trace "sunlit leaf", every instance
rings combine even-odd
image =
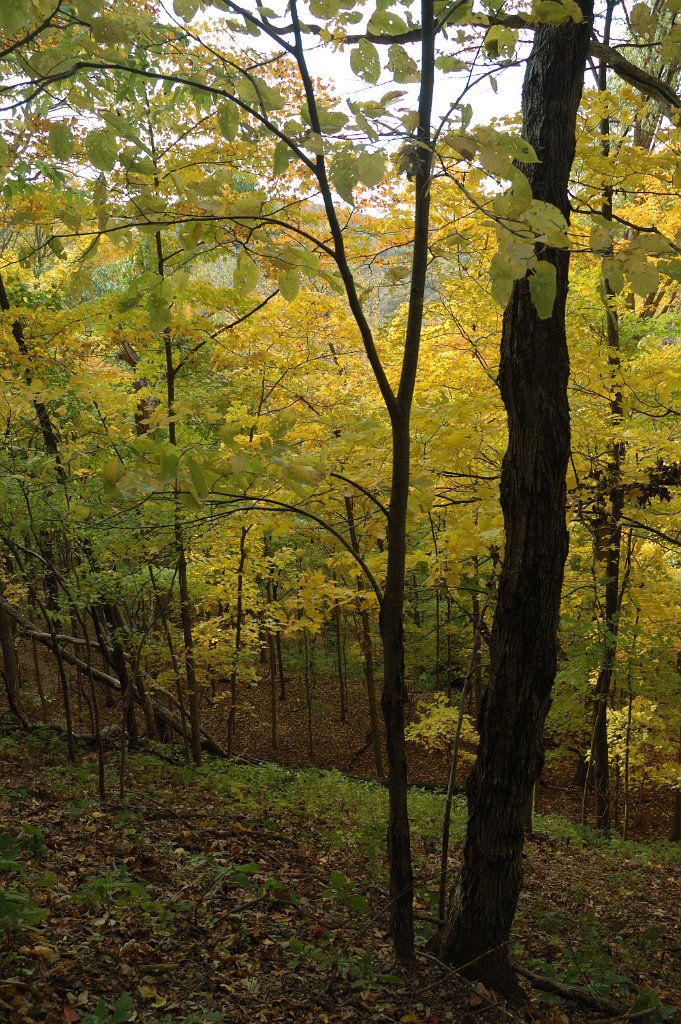
[[[372,43],[365,39],[361,39],[358,44],[350,53],[350,63],[353,73],[367,82],[374,84],[378,81],[381,71],[381,64],[378,51]]]
[[[529,278],[529,287],[533,303],[540,319],[548,319],[552,315],[556,294],[556,268],[554,264],[544,260],[540,260],[535,264]]]

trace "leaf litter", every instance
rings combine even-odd
[[[194,772],[140,754],[129,757],[125,800],[97,803],[95,764],[85,750],[78,765],[65,765],[65,746],[51,735],[0,741],[0,832],[19,838],[18,870],[0,874],[0,882],[41,910],[41,920],[0,928],[0,1019],[12,1024],[121,1024],[125,1020],[162,1024],[337,1024],[355,1021],[484,1024],[531,1019],[553,1024],[592,1019],[598,1014],[532,991],[526,1008],[507,1006],[486,990],[438,964],[421,945],[415,966],[395,965],[387,932],[381,787],[349,782],[335,773],[296,773],[266,765],[210,764]],[[668,1019],[681,1002],[680,922],[681,866],[678,859],[619,855],[615,846],[589,844],[568,828],[530,840],[526,849],[526,881],[514,937],[514,956],[532,969],[604,997],[623,999],[634,1015],[653,1021]],[[417,903],[420,942],[427,938],[437,876],[436,819],[430,822],[438,797],[416,794],[414,854],[420,885]],[[114,757],[108,792],[116,792]]]

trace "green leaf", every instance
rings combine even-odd
[[[299,272],[295,269],[281,271],[278,277],[278,286],[281,293],[285,300],[289,302],[293,301],[297,296],[300,286],[300,277]]]
[[[510,152],[514,159],[520,162],[528,164],[536,163],[540,162],[536,153],[530,143],[518,136],[507,136],[507,144]]]
[[[556,293],[556,267],[548,261],[539,260],[535,265],[529,279],[530,292],[534,306],[540,319],[548,319],[552,316]]]
[[[465,68],[466,64],[457,57],[445,55],[440,55],[435,60],[435,66],[444,73],[450,73],[457,72]]]
[[[420,76],[418,66],[416,62],[400,44],[394,44],[389,47],[388,68],[397,83],[414,83],[420,81]]]
[[[500,56],[512,57],[516,46],[518,36],[518,32],[508,27],[495,25],[491,27],[485,36],[484,47],[486,52],[492,59],[496,59]]]
[[[385,160],[383,155],[379,152],[372,153],[366,152],[362,152],[357,160],[357,173],[360,181],[368,188],[372,188],[378,185],[385,175]]]
[[[75,210],[67,208],[58,208],[55,213],[65,225],[73,231],[78,231],[79,228],[82,221],[80,214]]]
[[[49,145],[52,152],[57,159],[63,161],[67,160],[73,155],[74,149],[74,141],[72,131],[68,125],[56,122],[50,125],[49,134]]]
[[[626,266],[626,274],[632,289],[635,293],[643,298],[645,298],[657,289],[659,282],[659,275],[656,267],[647,260],[638,258],[627,261]]]
[[[92,18],[90,22],[91,30],[96,43],[107,46],[109,45],[124,44],[129,42],[129,30],[127,25],[123,23],[121,19],[106,12],[103,15]]]
[[[310,5],[310,13],[316,18],[324,20],[329,20],[338,14],[339,6],[337,0],[311,0]]]
[[[368,31],[373,33],[394,35],[406,32],[408,27],[405,21],[392,11],[384,10],[376,10],[369,20],[368,27]]]
[[[533,20],[541,23],[555,25],[563,25],[571,20],[570,15],[567,10],[563,5],[555,0],[539,0],[534,5],[532,10]]]
[[[152,328],[156,330],[162,330],[170,324],[171,320],[170,309],[166,300],[162,294],[158,291],[152,291],[147,295],[146,304]]]
[[[302,249],[292,245],[284,245],[281,250],[281,258],[292,266],[304,269],[314,274],[318,273],[319,269],[319,258],[316,253],[306,249]]]
[[[245,196],[228,205],[224,211],[228,217],[237,219],[241,217],[250,222],[254,218],[258,217],[262,212],[262,201],[256,196]]]
[[[512,177],[513,183],[510,189],[502,195],[497,195],[494,199],[494,208],[497,215],[503,218],[513,219],[518,217],[532,204],[532,192],[528,179],[519,171],[514,168]]]
[[[243,76],[236,82],[236,90],[239,97],[242,101],[252,107],[262,107],[265,111],[280,110],[284,108],[284,101],[279,91],[257,76]]]
[[[658,271],[678,282],[681,282],[681,258],[658,263]]]
[[[122,153],[120,159],[122,164],[132,173],[142,175],[148,177],[152,177],[157,173],[157,169],[152,158],[147,156],[140,156],[128,153],[124,156]]]
[[[290,146],[283,141],[279,141],[276,146],[274,151],[273,172],[275,176],[279,176],[285,173],[292,159],[292,152]]]
[[[175,14],[186,22],[190,22],[199,9],[199,4],[198,0],[173,0],[173,9]]]
[[[328,110],[320,105],[316,105],[316,111],[321,132],[326,135],[330,135],[337,134],[347,124],[349,119],[347,115],[340,111],[336,111]],[[301,109],[301,119],[306,124],[311,125],[311,119],[308,105],[306,102]]]
[[[602,265],[602,275],[604,280],[614,294],[618,294],[624,289],[625,281],[622,265],[620,261],[616,259],[604,259]]]
[[[317,155],[324,155],[325,149],[324,137],[319,133],[311,131],[308,131],[301,141],[305,149]]]
[[[361,39],[357,47],[353,48],[350,54],[350,63],[353,74],[374,85],[378,80],[381,72],[381,64],[378,50],[372,43],[365,39]]]
[[[614,231],[614,226],[603,218],[599,217],[594,219],[590,229],[589,248],[595,253],[607,251],[611,248]]]
[[[3,0],[0,4],[0,29],[4,31],[9,37],[13,36],[29,25],[31,18],[31,11],[29,6],[25,0]]]
[[[578,3],[574,0],[562,0],[562,2],[568,12],[572,21],[576,24],[582,23],[584,19],[583,13]]]
[[[175,480],[177,474],[178,464],[178,456],[176,452],[172,451],[162,451],[160,455],[160,479],[161,483],[166,484]]]
[[[367,119],[362,105],[354,102],[348,99],[348,105],[355,117],[356,124],[360,131],[364,132],[371,141],[377,141],[379,135]]]
[[[89,21],[99,10],[103,6],[104,0],[75,0],[75,7],[80,18],[85,21]]]
[[[239,110],[236,104],[231,102],[226,102],[219,105],[216,112],[216,121],[219,132],[227,141],[231,142],[235,141],[238,133],[239,121]]]
[[[90,131],[85,140],[85,149],[91,162],[95,168],[107,172],[113,170],[118,154],[118,149],[115,138],[104,130]]]
[[[48,245],[58,258],[64,260],[67,258],[63,244],[61,240],[58,236],[53,236],[48,241]]]
[[[234,273],[234,287],[238,295],[243,297],[250,293],[256,286],[260,277],[260,271],[257,265],[243,249],[237,257],[237,261]]]
[[[652,39],[656,28],[658,19],[649,6],[646,3],[640,2],[634,5],[630,14],[630,20],[633,30],[639,35],[647,38]]]
[[[124,992],[116,1001],[114,1005],[112,1018],[110,1018],[111,1024],[123,1024],[131,1019],[133,1015],[133,1000],[130,992]]]
[[[201,504],[197,498],[191,490],[180,490],[178,494],[179,500],[184,507],[193,512],[201,510]]]
[[[533,199],[526,213],[524,218],[536,234],[538,240],[557,248],[566,248],[570,245],[567,234],[568,226],[563,214],[553,205],[542,200]]]
[[[352,192],[358,181],[358,173],[357,160],[351,154],[340,154],[331,162],[330,173],[333,184],[339,196],[350,205],[354,205],[354,200]]]
[[[490,280],[492,297],[501,307],[505,307],[510,299],[512,294],[514,281],[524,273],[524,269],[519,270],[515,262],[510,260],[502,252],[498,252],[493,256],[490,266]]]
[[[204,471],[194,458],[187,456],[186,463],[189,471],[192,484],[197,495],[200,500],[204,500],[208,494],[209,490]]]

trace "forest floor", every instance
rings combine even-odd
[[[366,779],[374,778],[376,773],[370,737],[369,715],[365,683],[359,679],[347,681],[346,720],[341,722],[337,679],[319,674],[315,679],[309,696],[303,680],[288,680],[286,701],[277,700],[277,748],[273,749],[271,735],[271,699],[269,683],[265,680],[245,691],[236,730],[235,753],[288,766],[334,769]],[[579,752],[551,746],[549,740],[544,771],[536,791],[536,808],[541,814],[559,815],[573,822],[581,821],[583,788],[575,783]],[[630,799],[629,834],[631,838],[648,840],[668,837],[671,831],[673,808],[673,794],[648,786],[642,790],[637,788]],[[450,764],[450,749],[429,750],[415,742],[408,742],[409,782],[414,785],[446,788]],[[215,737],[226,744],[226,709],[223,701],[206,702],[202,711],[205,723]],[[427,695],[416,692],[409,695],[406,711],[407,723],[417,720]],[[465,773],[474,761],[474,749],[463,746],[457,780],[462,787]],[[613,802],[616,830],[623,819],[623,794],[614,792]]]
[[[96,758],[84,747],[76,764],[68,764],[63,739],[45,731],[28,736],[15,732],[0,738],[0,963],[0,1020],[13,1024],[120,1024],[127,1020],[181,1024],[213,1020],[227,1024],[334,1024],[370,1021],[410,1024],[491,1024],[532,1019],[549,1024],[600,1020],[608,1014],[530,990],[527,1007],[513,1008],[434,961],[423,949],[431,924],[419,918],[419,952],[414,967],[395,967],[386,933],[384,839],[386,794],[382,787],[325,772],[210,760],[200,769],[187,769],[163,752],[130,755],[123,773],[123,797],[116,746],[107,748],[106,800],[98,800]],[[681,1003],[681,852],[669,843],[642,845],[602,839],[557,817],[540,817],[525,854],[526,882],[513,937],[513,956],[524,966],[581,989],[588,996],[620,1002],[630,1019],[658,1022],[670,1018]],[[410,796],[419,915],[434,912],[442,802],[440,794],[415,789]],[[453,827],[452,868],[456,866],[464,824],[464,803],[458,802]]]

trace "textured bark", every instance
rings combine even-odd
[[[443,960],[467,969],[493,987],[512,996],[521,996],[506,950],[522,882],[523,833],[530,793],[543,765],[542,735],[556,669],[559,605],[568,541],[565,519],[566,475],[570,437],[567,389],[569,366],[565,328],[569,257],[566,252],[543,248],[539,255],[557,266],[557,292],[552,316],[540,320],[531,299],[527,278],[516,283],[504,316],[499,383],[508,418],[509,442],[502,469],[501,498],[506,534],[506,545],[490,647],[490,682],[482,701],[478,758],[468,783],[469,820],[461,873],[453,894],[450,914],[437,944]],[[523,136],[533,145],[541,162],[524,168],[535,198],[554,204],[568,217],[567,182],[575,151],[575,122],[582,89],[591,21],[590,0],[583,0],[584,22],[578,26],[539,26],[527,66],[523,91]]]

